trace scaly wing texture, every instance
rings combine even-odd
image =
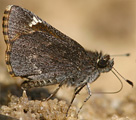
[[[39,79],[41,79],[56,78],[58,81],[65,78],[65,76],[70,76],[74,75],[77,76],[79,72],[83,70],[88,64],[89,66],[90,59],[87,54],[83,47],[78,44],[78,43],[62,33],[47,23],[31,12],[25,9],[18,6],[12,5],[14,6],[8,6],[4,14],[3,21],[3,31],[5,42],[7,43],[6,60],[6,61],[10,74],[14,76],[18,76],[25,77],[38,80]]]

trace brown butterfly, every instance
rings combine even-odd
[[[5,41],[7,45],[6,56],[6,62],[9,72],[11,76],[24,78],[28,79],[22,83],[22,88],[26,90],[26,89],[35,87],[39,87],[51,85],[58,84],[58,88],[47,98],[47,100],[53,96],[57,92],[61,86],[65,84],[68,86],[74,86],[75,88],[74,95],[69,106],[68,111],[77,94],[81,91],[84,86],[87,86],[89,95],[84,102],[85,102],[91,97],[91,92],[88,84],[94,82],[99,77],[101,73],[104,73],[115,70],[118,73],[114,68],[114,60],[109,57],[111,56],[107,54],[103,55],[102,52],[92,51],[88,51],[84,49],[81,45],[72,39],[50,25],[28,10],[15,5],[9,5],[6,9],[4,13],[3,22],[3,32]],[[132,81],[126,80],[129,84],[133,85]],[[80,110],[83,107],[81,106]]]

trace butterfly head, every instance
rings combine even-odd
[[[99,70],[103,73],[105,72],[109,72],[112,68],[114,64],[114,59],[112,59],[111,60],[110,55],[106,54],[104,55],[103,56],[101,52],[100,55],[97,61],[97,66]]]

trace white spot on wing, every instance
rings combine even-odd
[[[36,55],[31,55],[27,58],[30,58],[28,59],[31,64],[32,64],[34,71],[35,71],[39,74],[42,74],[41,68],[40,70],[36,65],[34,65],[36,64],[32,62],[32,59],[37,59],[38,56]]]
[[[11,11],[10,10],[13,5],[8,5],[6,8],[7,11]]]
[[[29,22],[29,25],[31,28],[34,24],[35,25],[39,23],[42,23],[42,21],[35,16],[33,16],[33,20],[30,24]]]

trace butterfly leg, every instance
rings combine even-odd
[[[82,108],[86,101],[87,102],[88,101],[92,94],[91,93],[90,87],[88,83],[86,86],[87,86],[88,93],[89,95],[84,101],[82,105],[79,109],[77,115],[77,117],[80,112]]]
[[[69,110],[76,96],[82,89],[86,84],[86,83],[82,84],[81,85],[81,86],[76,87],[74,91],[74,94],[71,101],[66,113],[66,117],[67,117]]]
[[[46,100],[47,101],[57,93],[60,88],[63,84],[59,84],[59,85],[56,89]]]

